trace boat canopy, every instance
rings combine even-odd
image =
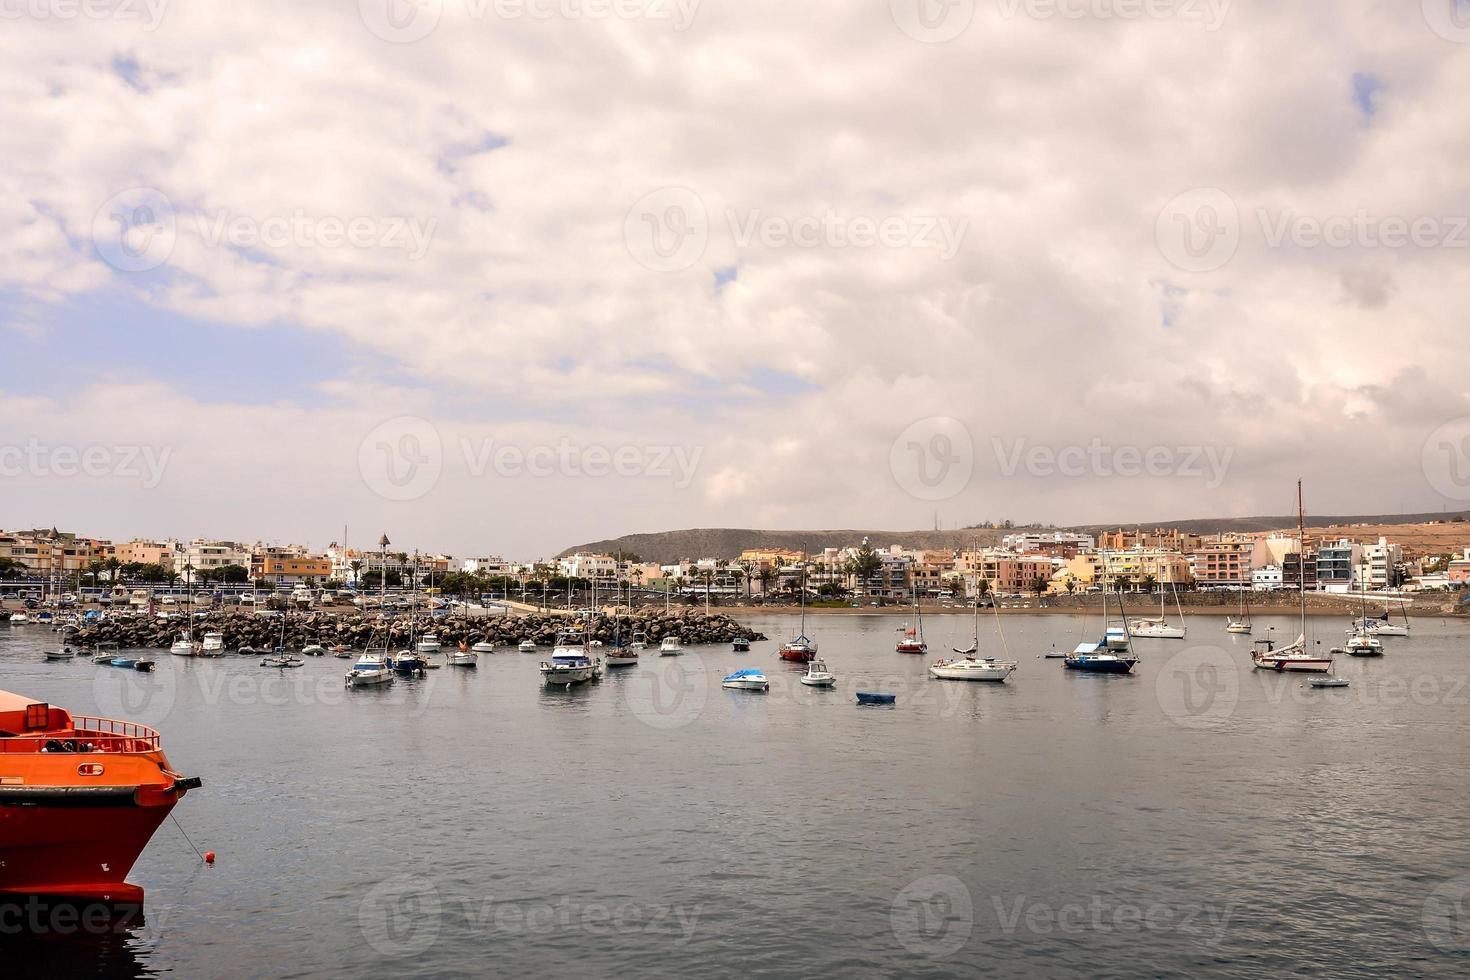
[[[760,669],[750,668],[739,670],[724,678],[726,680],[732,680],[752,678],[759,678],[764,679],[765,675]]]

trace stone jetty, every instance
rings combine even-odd
[[[762,641],[766,637],[721,614],[664,615],[660,613],[624,617],[617,623],[608,616],[597,616],[592,623],[563,616],[525,615],[470,619],[417,619],[412,628],[418,635],[433,631],[445,647],[487,641],[497,646],[515,646],[527,639],[550,648],[559,630],[590,627],[593,638],[609,644],[618,630],[626,641],[635,633],[643,633],[650,645],[656,645],[664,636],[675,635],[686,645],[728,643],[737,638]],[[362,649],[385,644],[398,647],[409,643],[410,623],[406,616],[384,622],[378,614],[293,613],[286,621],[286,647],[296,650],[309,643]],[[158,620],[137,616],[107,619],[82,628],[67,641],[84,648],[98,642],[115,642],[124,648],[166,648],[186,627],[181,619]],[[280,644],[282,617],[238,612],[215,612],[195,619],[194,639],[214,630],[223,634],[226,648],[270,648]]]

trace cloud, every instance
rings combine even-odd
[[[179,446],[167,481],[151,494],[53,492],[42,482],[13,483],[6,499],[39,522],[129,528],[327,539],[346,521],[402,524],[434,547],[532,552],[617,532],[682,525],[915,526],[1009,516],[1062,522],[1280,511],[1299,472],[1324,510],[1431,509],[1441,503],[1418,469],[1423,437],[1443,419],[1469,413],[1462,323],[1468,281],[1455,217],[1470,214],[1461,164],[1470,149],[1469,60],[1410,5],[1333,13],[1232,3],[1215,31],[1192,19],[1049,18],[1028,4],[983,4],[953,40],[928,44],[905,33],[885,4],[692,4],[692,19],[509,16],[494,6],[448,0],[432,33],[411,44],[376,37],[354,6],[269,3],[222,11],[167,4],[156,26],[114,19],[6,22],[0,227],[13,245],[0,285],[25,299],[25,330],[56,328],[47,308],[110,292],[195,321],[246,331],[267,325],[329,337],[343,349],[343,369],[279,405],[198,405],[165,375],[95,381],[38,410],[23,370],[9,375],[0,421],[46,438],[94,438],[81,405],[128,405],[125,434]],[[429,499],[390,507],[364,487],[356,461],[362,435],[397,415],[426,416],[454,441],[701,448],[694,482],[682,490],[647,478],[476,480],[451,455]],[[1189,478],[1047,477],[1000,473],[993,444],[1206,447],[1234,452],[1226,480],[1212,490]],[[946,501],[917,500],[890,471],[890,443],[911,423],[936,415],[965,421],[977,455],[970,485]],[[100,205],[131,187],[153,187],[170,202],[173,229],[164,262],[142,271],[119,271],[91,243]],[[1181,266],[1157,237],[1164,205],[1193,188],[1219,188],[1238,211],[1238,243],[1226,262],[1204,272]],[[686,266],[651,269],[629,226],[681,246],[691,228],[706,236]],[[630,223],[629,208],[665,187],[689,190],[703,216],[667,208]],[[1435,223],[1418,244],[1384,246],[1395,221]],[[1346,228],[1344,245],[1311,242],[1322,226]],[[331,244],[333,227],[356,224],[356,244]],[[221,390],[252,385],[216,364]],[[71,367],[104,377],[84,349]],[[1403,395],[1406,377],[1433,411]]]

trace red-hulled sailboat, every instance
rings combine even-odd
[[[913,594],[914,603],[915,625],[906,627],[902,637],[896,644],[896,652],[903,654],[923,655],[927,653],[927,644],[924,639],[921,609],[915,583]]]
[[[800,629],[797,635],[790,640],[782,644],[778,650],[778,656],[783,660],[807,664],[816,658],[819,645],[805,634],[805,606],[807,571],[807,557],[804,549],[800,585],[800,606],[801,610]]]
[[[170,769],[158,732],[144,726],[110,719],[74,716],[62,708],[0,690],[0,895],[32,895],[109,903],[141,903],[144,890],[123,880],[154,832],[188,790],[201,786],[201,779],[184,777]]]

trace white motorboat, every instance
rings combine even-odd
[[[647,644],[646,635],[640,631],[633,634],[632,640],[629,646],[629,650],[640,652],[647,649]]]
[[[565,688],[590,681],[599,675],[597,663],[582,651],[556,654],[548,661],[543,661],[539,668],[546,686]]]
[[[769,691],[769,683],[764,672],[757,668],[748,668],[737,671],[722,679],[721,686],[726,689],[765,692]]]
[[[1363,630],[1351,635],[1346,643],[1344,650],[1348,655],[1360,657],[1375,657],[1384,655],[1384,646],[1381,640],[1371,632]]]
[[[194,641],[186,634],[179,634],[170,647],[170,654],[181,656],[197,656],[201,651],[200,644]]]
[[[678,656],[683,654],[684,650],[677,636],[669,635],[662,639],[659,649],[660,656]]]
[[[301,650],[302,654],[308,656],[324,656],[328,652],[322,643],[314,642],[303,646]]]
[[[222,655],[226,650],[223,632],[212,631],[204,633],[200,650],[201,654],[215,656]]]
[[[11,614],[8,618],[9,623],[17,625],[22,625],[30,623],[30,616],[24,611],[18,611]]]
[[[47,651],[45,654],[45,660],[52,661],[69,660],[74,659],[75,653],[70,647],[66,647],[61,650],[53,651]]]
[[[835,675],[831,673],[824,660],[812,660],[807,663],[807,670],[799,679],[802,684],[811,687],[831,687],[835,685],[836,679]]]
[[[479,654],[492,654],[495,648],[493,644],[487,641],[482,640],[475,643],[470,647],[472,653]]]
[[[534,653],[538,652],[538,647],[536,641],[529,639],[525,639],[519,643],[518,648],[520,653]]]
[[[934,677],[940,679],[971,681],[989,681],[1004,682],[1017,668],[1018,664],[1013,661],[1003,661],[992,659],[979,659],[967,656],[960,658],[938,661],[928,667],[928,672]]]
[[[392,669],[388,667],[383,657],[377,654],[365,653],[357,659],[352,668],[345,676],[345,687],[352,688],[385,685],[393,683],[394,677]]]
[[[1117,652],[1125,652],[1129,650],[1130,644],[1129,629],[1122,625],[1110,625],[1105,628],[1104,646],[1108,651]]]
[[[437,635],[433,633],[425,633],[419,639],[416,645],[417,652],[422,654],[437,653],[441,651],[442,647]]]
[[[1312,677],[1308,682],[1312,688],[1346,688],[1350,686],[1350,681],[1346,678],[1336,676]]]

